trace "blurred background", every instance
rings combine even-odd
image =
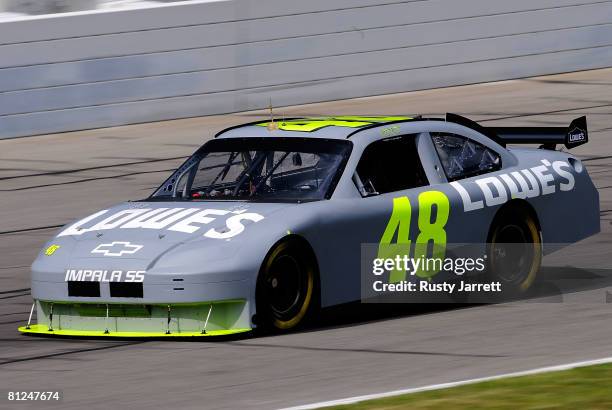
[[[4,18],[8,17],[6,13],[15,17],[23,14],[35,15],[61,13],[90,10],[100,10],[124,8],[137,7],[146,7],[161,2],[171,2],[179,0],[154,0],[150,1],[140,0],[0,0],[0,11],[5,14]]]
[[[51,0],[0,0],[0,139],[260,109],[270,105],[283,106],[552,74],[612,66],[612,2],[599,0],[520,0],[510,1],[470,0],[390,0],[383,3],[372,0],[299,1],[271,0],[157,1]],[[397,108],[400,113],[419,112],[418,107]]]

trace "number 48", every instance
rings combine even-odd
[[[416,239],[413,259],[424,258],[441,259],[445,257],[447,241],[445,227],[448,220],[450,209],[450,204],[447,196],[439,191],[425,191],[418,195],[418,225],[419,233]],[[380,241],[378,258],[393,258],[397,255],[410,255],[411,246],[410,229],[412,210],[410,199],[406,196],[393,198],[393,210],[389,221]],[[438,271],[428,270],[423,265],[414,273],[421,278],[432,278]],[[406,271],[391,271],[390,280],[392,284],[406,279]],[[428,256],[429,243],[433,243],[432,254]],[[434,205],[436,208],[435,219],[432,220]]]

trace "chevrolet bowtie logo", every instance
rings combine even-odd
[[[91,251],[92,254],[101,254],[105,256],[122,256],[126,254],[133,254],[143,248],[143,245],[139,245],[131,244],[130,242],[114,241],[115,242],[105,244],[101,244]]]

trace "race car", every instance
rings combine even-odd
[[[150,197],[105,209],[65,226],[46,244],[32,265],[31,291],[34,301],[27,325],[19,328],[20,332],[50,335],[127,337],[161,337],[225,335],[263,328],[285,331],[297,328],[321,308],[360,300],[360,254],[362,245],[474,243],[528,243],[534,250],[526,259],[501,261],[512,264],[512,270],[496,277],[509,287],[525,291],[533,282],[549,243],[574,243],[600,231],[598,193],[580,159],[555,148],[561,143],[568,149],[588,142],[586,117],[577,118],[567,127],[486,127],[456,114],[447,114],[445,118],[356,116],[272,119],[229,128],[216,134],[179,167]],[[535,144],[540,146],[516,148],[516,144]],[[37,324],[32,321],[35,308]]]

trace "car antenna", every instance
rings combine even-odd
[[[270,120],[267,126],[267,129],[270,131],[278,130],[278,124],[274,122],[273,108],[272,103],[272,99],[270,96],[269,103],[269,108]]]

